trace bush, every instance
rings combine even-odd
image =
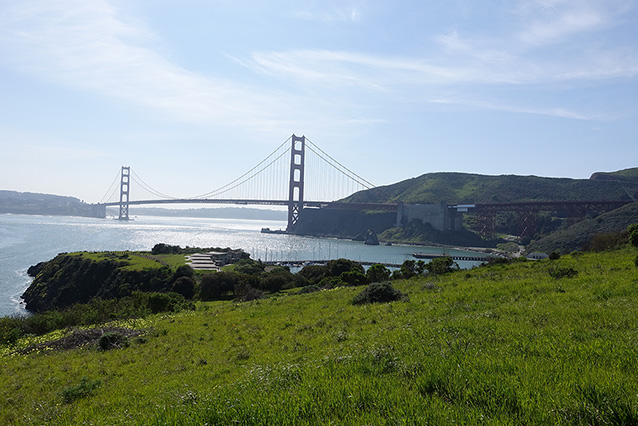
[[[243,281],[239,281],[235,286],[234,292],[237,299],[241,301],[250,301],[260,299],[264,297],[264,292],[251,286],[251,285]]]
[[[395,289],[390,282],[384,282],[380,283],[373,283],[369,285],[353,299],[352,303],[356,305],[372,303],[383,303],[401,300],[405,299],[406,297],[403,293]]]
[[[549,275],[554,278],[558,279],[565,278],[571,278],[575,277],[578,273],[578,271],[572,268],[562,268],[556,267],[558,268],[550,268],[548,271]]]
[[[629,240],[630,244],[634,246],[634,247],[638,247],[638,230],[633,230],[629,235]]]
[[[183,296],[177,293],[146,293],[136,292],[135,294],[140,300],[143,306],[144,306],[154,314],[162,312],[178,312],[184,309],[187,309],[191,307],[190,305]]]
[[[127,337],[118,332],[107,332],[102,335],[99,340],[98,345],[101,350],[108,350],[118,348],[129,347],[129,342]]]
[[[294,293],[295,294],[307,294],[319,291],[322,289],[319,286],[315,285],[309,285],[303,287]]]
[[[586,251],[592,250],[591,251],[599,252],[603,251],[617,248],[627,243],[627,236],[624,232],[622,233],[603,233],[594,235],[590,241],[583,246],[583,249]]]
[[[249,259],[242,259],[233,265],[233,270],[238,273],[252,275],[259,275],[264,272],[265,268],[265,264]]]
[[[548,256],[549,260],[558,260],[560,258],[560,254],[556,251],[552,251]]]
[[[86,377],[82,377],[80,385],[70,386],[64,389],[60,394],[65,403],[70,403],[78,399],[87,397],[93,394],[96,388],[102,384],[102,381],[98,379],[99,380],[89,381]]]
[[[16,316],[11,317],[0,317],[0,345],[14,345],[17,341],[24,333],[20,327],[20,319]]]

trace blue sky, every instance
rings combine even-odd
[[[211,191],[247,171],[293,134],[304,134],[337,160],[378,186],[437,171],[588,178],[594,171],[611,171],[638,166],[638,2],[633,0],[533,0],[359,1],[109,0],[22,0],[0,2],[0,189],[73,195],[92,203],[101,200],[121,165],[128,165],[151,186],[169,195],[189,197]]]

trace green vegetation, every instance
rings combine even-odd
[[[345,201],[378,203],[399,202],[417,204],[446,202],[451,203],[498,203],[522,201],[631,200],[638,198],[638,167],[613,173],[596,173],[589,179],[544,178],[546,177],[507,175],[493,176],[462,173],[431,173],[389,185],[359,192],[345,199]]]
[[[626,243],[629,233],[628,226],[638,222],[638,203],[632,203],[594,218],[577,223],[568,228],[553,233],[530,244],[527,248],[528,252],[540,251],[548,253],[552,251],[567,253],[578,250],[593,250],[600,251],[620,246]]]
[[[638,384],[636,332],[638,325],[638,269],[635,265],[637,249],[627,244],[612,251],[566,254],[555,260],[501,262],[471,270],[393,280],[392,287],[409,297],[393,302],[356,305],[351,302],[363,289],[347,286],[304,294],[280,293],[268,298],[244,303],[227,300],[197,303],[196,310],[157,314],[112,324],[128,343],[103,351],[96,342],[64,350],[52,344],[86,329],[64,330],[41,336],[26,336],[0,348],[0,423],[8,425],[63,424],[154,425],[247,424],[253,425],[294,424],[388,424],[597,425],[638,424]],[[326,282],[330,274],[353,272],[358,268],[336,261],[330,268],[306,270],[308,284]]]

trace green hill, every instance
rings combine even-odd
[[[638,424],[638,382],[636,332],[638,325],[638,269],[635,264],[637,250],[627,247],[616,251],[563,257],[554,261],[520,262],[394,282],[395,287],[409,296],[407,300],[356,306],[350,302],[363,288],[347,287],[307,294],[285,294],[244,304],[227,301],[199,303],[195,311],[158,315],[87,330],[65,330],[47,336],[22,338],[16,347],[0,348],[0,425],[134,424],[147,425],[294,425],[337,424],[360,425],[486,424],[497,425]],[[127,330],[128,339],[111,346],[82,345],[85,337]]]
[[[447,202],[452,203],[498,203],[522,201],[567,201],[590,200],[627,200],[638,199],[638,168],[634,168],[612,173],[594,173],[590,179],[549,178],[545,177],[508,175],[494,176],[460,173],[431,173],[389,185],[355,193],[343,201],[354,202],[387,203],[400,201],[415,204]]]
[[[623,207],[601,215],[596,218],[577,223],[568,228],[554,232],[538,240],[531,243],[527,249],[528,252],[538,251],[548,253],[552,251],[556,251],[567,253],[578,250],[583,250],[592,240],[597,234],[617,233],[623,231],[630,225],[634,223],[638,223],[638,203],[632,203]]]

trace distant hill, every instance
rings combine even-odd
[[[505,175],[496,176],[462,173],[429,173],[393,184],[355,193],[341,201],[364,203],[393,203],[402,202],[407,204],[450,203],[501,203],[531,201],[605,201],[609,200],[632,201],[638,199],[638,167],[614,172],[596,172],[588,179],[553,178],[533,176]],[[343,237],[357,235],[362,229],[373,228],[382,239],[396,242],[458,244],[469,243],[468,233],[436,232],[417,223],[404,227],[393,228],[397,222],[388,217],[385,221],[373,220],[373,212],[362,212],[350,220],[334,219],[335,213],[325,210],[319,210],[301,217],[299,227],[302,233],[317,235],[330,235]],[[535,239],[563,227],[566,222],[564,217],[554,217],[548,212],[540,215],[538,233],[531,237]],[[520,236],[520,225],[514,213],[498,215],[495,225],[496,232]],[[473,215],[469,214],[465,223],[466,229],[477,232],[481,229],[481,223],[475,223]],[[495,240],[481,242],[473,241],[473,245],[493,244]]]
[[[93,216],[93,207],[77,198],[73,197],[36,193],[0,190],[0,213],[47,215],[91,216]]]
[[[532,176],[504,175],[495,176],[460,173],[429,173],[393,184],[355,193],[343,201],[350,202],[391,203],[400,202],[418,204],[446,202],[451,203],[500,203],[522,201],[568,201],[591,200],[631,200],[638,199],[638,167],[615,172],[596,172],[588,179],[553,178]]]

